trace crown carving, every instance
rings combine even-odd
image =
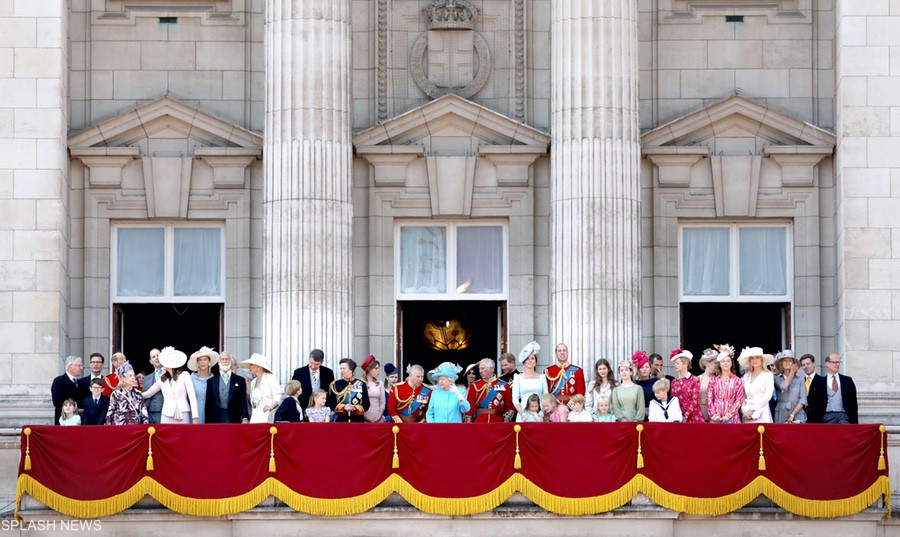
[[[475,21],[478,11],[474,6],[462,0],[437,0],[424,10],[426,16],[428,29],[430,30],[441,29],[467,29],[474,30],[475,26]]]

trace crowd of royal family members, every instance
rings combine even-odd
[[[787,423],[858,423],[856,391],[852,378],[840,374],[841,357],[830,353],[825,360],[826,375],[818,374],[814,355],[804,353],[798,361],[791,349],[768,355],[760,347],[745,347],[737,357],[730,344],[714,345],[699,357],[700,376],[690,373],[694,357],[688,350],[674,349],[669,356],[677,378],[664,374],[662,356],[638,351],[617,366],[618,380],[614,378],[612,365],[605,358],[595,361],[593,380],[586,384],[584,370],[569,361],[569,348],[562,342],[555,347],[555,362],[538,373],[539,343],[531,342],[516,356],[506,352],[499,357],[500,375],[492,358],[485,358],[465,369],[447,361],[427,373],[418,364],[407,367],[407,378],[401,382],[396,366],[386,363],[382,380],[380,363],[371,354],[362,364],[363,378],[354,376],[358,365],[350,358],[340,359],[338,377],[324,363],[324,352],[316,348],[309,355],[308,364],[295,370],[291,380],[282,387],[265,355],[255,354],[239,364],[230,354],[203,347],[189,356],[171,347],[150,350],[151,373],[138,375],[122,353],[112,354],[112,373],[104,375],[105,358],[97,352],[89,356],[90,374],[83,376],[82,358],[71,356],[66,360],[66,372],[53,380],[51,392],[55,412],[54,423],[61,425],[116,425],[150,423],[408,422],[584,422]]]

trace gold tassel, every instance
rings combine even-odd
[[[760,435],[760,445],[758,467],[758,471],[766,471],[766,464],[764,456],[763,443],[763,434],[765,430],[764,426],[760,425],[757,429]]]
[[[514,460],[514,469],[519,471],[522,467],[522,463],[521,460],[519,442],[519,434],[521,431],[521,427],[518,423],[514,426],[514,430],[516,434],[516,450]]]
[[[24,471],[30,471],[32,468],[30,453],[30,437],[32,430],[26,427],[23,431],[26,437],[26,452],[24,462]]]
[[[276,473],[276,464],[274,454],[274,438],[278,431],[276,427],[272,426],[269,430],[270,434],[270,456],[268,469],[269,473]]]
[[[642,424],[638,424],[636,427],[638,434],[638,440],[637,457],[636,468],[640,469],[644,467],[644,459],[642,454],[641,439],[641,434],[644,428]]]
[[[884,435],[886,431],[886,428],[883,424],[879,427],[881,443],[880,454],[877,468],[879,471],[886,470],[886,462],[884,454]]]
[[[399,428],[396,424],[392,428],[392,432],[394,436],[393,454],[392,461],[392,469],[399,469],[400,466],[397,442],[397,436],[399,432]]]
[[[154,471],[154,466],[152,452],[152,437],[156,432],[155,428],[151,426],[146,430],[149,436],[148,441],[148,455],[146,463],[146,471]]]

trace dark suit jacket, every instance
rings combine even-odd
[[[160,391],[155,394],[151,397],[144,400],[144,404],[148,412],[155,412],[159,413],[161,411],[163,403],[163,393]],[[155,370],[145,377],[143,391],[147,391],[155,382]]]
[[[828,375],[821,375],[817,374],[811,382],[808,397],[807,417],[809,423],[822,423],[823,418],[827,405],[827,383]],[[858,415],[857,394],[855,385],[851,377],[840,374],[838,375],[841,391],[843,405],[846,413],[851,424],[858,424]]]
[[[285,397],[282,401],[275,413],[274,422],[298,422],[303,421],[300,412],[297,407],[297,399],[290,397]]]
[[[244,378],[232,372],[230,378],[229,400],[227,405],[229,417],[229,423],[241,423],[243,419],[249,420],[250,415],[247,397],[247,384]],[[220,401],[219,386],[221,375],[215,375],[207,380],[207,386],[205,416],[206,423],[220,423],[219,418]]]
[[[109,398],[101,395],[97,406],[94,403],[92,394],[83,399],[82,406],[84,410],[81,421],[81,425],[101,425],[105,424],[106,417],[109,405]]]
[[[64,373],[53,380],[51,387],[51,396],[55,411],[53,425],[59,425],[59,420],[61,413],[61,408],[64,401],[69,398],[72,398],[80,408],[80,404],[87,395],[83,388],[83,384],[79,378],[77,384],[72,382],[66,373]]]
[[[301,401],[306,400],[312,395],[312,383],[309,365],[296,369],[292,376],[292,380],[300,381],[302,389],[301,396]],[[323,365],[319,367],[319,387],[327,392],[332,383],[335,379],[333,371]]]

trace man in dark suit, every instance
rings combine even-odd
[[[83,401],[87,394],[82,383],[80,381],[83,370],[83,362],[82,357],[68,356],[65,363],[66,372],[53,380],[51,387],[51,394],[52,402],[55,408],[53,425],[59,425],[59,420],[63,403],[70,398],[74,400],[78,404]]]
[[[241,376],[231,371],[232,359],[224,352],[219,355],[219,372],[207,380],[206,397],[206,408],[205,413],[206,423],[247,423],[250,417],[247,396],[247,387],[246,380]]]
[[[151,373],[145,376],[143,390],[147,391],[159,380],[164,371],[162,366],[159,361],[160,349],[152,348],[149,353],[149,360],[154,369]],[[159,391],[151,397],[144,399],[144,405],[148,412],[148,416],[151,423],[158,424],[161,420],[161,412],[163,401],[163,393]]]
[[[838,354],[831,353],[825,359],[827,375],[817,375],[812,379],[808,396],[808,404],[807,415],[809,423],[847,423],[854,424],[858,423],[858,408],[856,388],[851,377],[839,374],[841,359]]]
[[[90,355],[89,360],[89,364],[90,370],[88,374],[81,379],[81,384],[82,382],[85,391],[89,392],[92,381],[96,379],[102,380],[103,376],[103,367],[105,362],[105,358],[102,354],[95,352]]]
[[[102,395],[103,389],[103,383],[101,379],[92,379],[90,386],[90,390],[91,394],[84,398],[82,405],[84,410],[81,421],[82,425],[104,425],[109,405],[109,398]]]
[[[327,391],[334,380],[334,374],[332,370],[322,365],[324,358],[323,350],[315,349],[310,352],[308,365],[297,369],[293,372],[292,379],[300,382],[302,387],[302,394],[307,397],[312,396],[315,389],[323,389]]]

